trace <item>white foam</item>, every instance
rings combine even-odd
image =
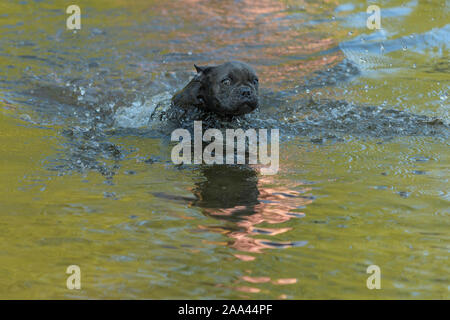
[[[115,126],[123,128],[136,128],[145,127],[149,125],[152,116],[155,112],[156,108],[163,103],[170,101],[172,95],[168,92],[163,92],[152,97],[148,100],[143,103],[136,101],[130,106],[122,107],[118,108],[115,114]]]

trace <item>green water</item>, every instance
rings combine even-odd
[[[327,299],[449,299],[449,150],[445,135],[358,135],[349,130],[329,139],[300,135],[280,138],[280,172],[273,176],[263,176],[251,168],[195,166],[179,168],[170,163],[170,147],[160,135],[128,133],[108,134],[105,140],[125,150],[119,158],[87,152],[64,134],[65,129],[89,124],[92,109],[109,105],[124,106],[167,90],[173,93],[187,81],[186,70],[192,70],[192,63],[206,64],[232,59],[245,60],[256,67],[264,92],[287,92],[304,83],[304,77],[340,62],[345,57],[338,44],[373,33],[365,27],[367,1],[190,1],[77,1],[82,10],[82,29],[76,33],[65,30],[65,1],[1,1],[0,8],[0,299],[105,299]],[[418,42],[382,55],[382,61],[363,69],[361,73],[336,85],[313,87],[287,99],[292,106],[303,96],[340,98],[355,104],[368,104],[434,117],[448,123],[449,56],[448,51],[449,1],[381,1],[382,26],[386,33],[385,43],[404,37],[424,36]],[[66,269],[70,264],[81,267],[81,290],[68,290]],[[381,270],[381,290],[368,290],[366,267],[377,264]],[[102,114],[98,121],[108,127],[113,116]],[[355,49],[364,57],[373,52],[365,51],[365,40]]]

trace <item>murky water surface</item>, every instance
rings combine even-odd
[[[251,0],[103,1],[76,1],[82,11],[82,29],[76,33],[66,30],[66,1],[1,1],[0,8],[0,298],[213,298],[283,299],[324,298],[449,298],[449,154],[448,150],[450,1],[381,1],[382,31],[366,29],[366,1]],[[212,64],[234,59],[246,61],[256,68],[261,82],[262,109],[245,117],[246,125],[259,128],[280,128],[280,172],[275,176],[264,176],[249,166],[173,166],[168,131],[149,120],[148,107],[178,91],[193,75],[193,64]],[[82,290],[66,289],[67,266],[79,264],[82,274]],[[382,272],[381,290],[366,289],[367,268],[374,263]]]

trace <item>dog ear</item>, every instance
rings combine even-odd
[[[205,74],[211,70],[211,67],[209,66],[197,66],[195,63],[194,66],[198,74],[202,73]]]
[[[187,86],[173,96],[172,100],[173,104],[179,107],[186,109],[193,107],[193,106],[203,108],[205,103],[204,99],[203,88],[201,79],[200,79],[203,75],[202,74],[197,76],[189,82]]]
[[[197,73],[194,77],[188,84],[185,88],[180,91],[173,96],[172,101],[174,105],[187,109],[193,106],[201,108],[205,108],[205,102],[204,87],[203,85],[206,75],[212,70],[213,66],[198,66],[194,64]]]

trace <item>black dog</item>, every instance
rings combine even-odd
[[[252,112],[259,106],[258,89],[258,78],[254,70],[248,65],[242,62],[234,61],[215,66],[200,67],[196,66],[197,74],[187,85],[184,89],[174,95],[172,99],[173,104],[186,110],[193,107],[206,111],[213,112],[221,116],[230,116],[241,115]]]

